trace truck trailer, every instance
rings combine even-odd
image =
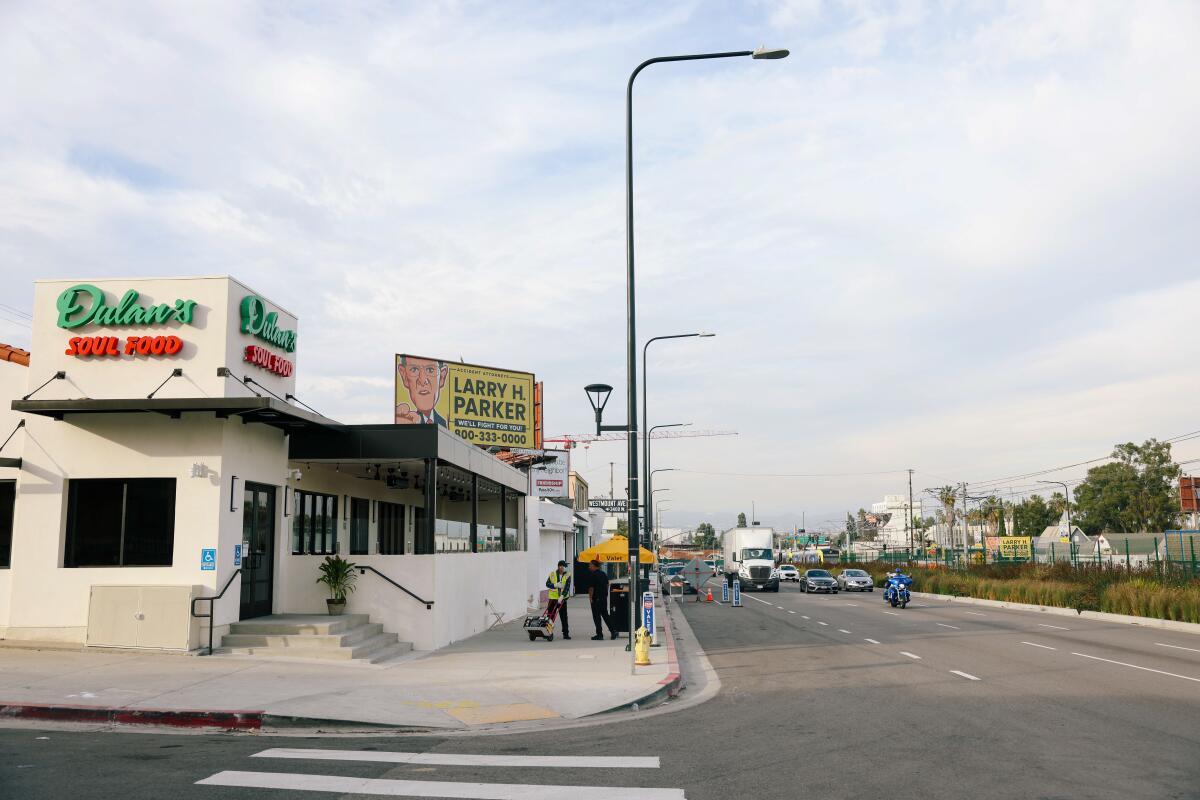
[[[727,530],[722,536],[725,577],[732,587],[734,580],[740,581],[742,590],[760,590],[779,591],[779,580],[774,561],[774,529],[765,527],[740,527]]]

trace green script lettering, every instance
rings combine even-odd
[[[173,317],[183,324],[192,324],[195,300],[176,300],[173,306],[166,304],[143,306],[139,304],[139,292],[134,289],[127,290],[115,306],[106,305],[103,291],[91,284],[79,284],[64,290],[57,299],[56,306],[59,313],[57,324],[60,328],[71,329],[91,323],[101,326],[126,326],[163,324]],[[85,308],[84,297],[90,301]]]
[[[277,328],[278,312],[266,312],[266,303],[260,298],[251,294],[244,298],[240,304],[241,320],[240,329],[242,333],[254,336],[287,352],[294,352],[296,345],[296,331]]]

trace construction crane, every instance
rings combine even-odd
[[[597,435],[593,434],[565,434],[555,437],[548,437],[543,440],[545,444],[556,443],[564,444],[568,449],[576,447],[581,444],[587,447],[593,442],[616,441],[626,441],[628,434],[623,432],[609,432]],[[650,435],[650,439],[666,439],[723,436],[736,436],[739,432],[730,430],[684,430],[672,429],[655,431]],[[645,439],[645,431],[638,431],[638,439]]]

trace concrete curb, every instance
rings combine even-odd
[[[1200,635],[1200,624],[1087,610],[1081,612],[1070,608],[1052,607],[1005,601],[997,601],[979,598],[928,593],[914,591],[910,593],[915,597],[961,604],[985,606],[1043,613],[1058,616],[1063,616],[1132,625]]]
[[[0,701],[0,718],[63,722],[74,722],[133,725],[150,725],[186,728],[212,728],[224,730],[258,730],[262,728],[264,713],[260,711],[223,711],[111,708],[92,706],[33,704]]]
[[[666,677],[660,681],[657,688],[637,698],[624,702],[619,705],[579,718],[582,719],[592,719],[616,712],[626,711],[635,705],[642,709],[677,696],[683,687],[683,676],[679,666],[669,612],[665,604],[662,607],[662,617],[664,624],[664,633],[668,664],[670,671]]]

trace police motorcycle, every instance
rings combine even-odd
[[[910,599],[909,587],[913,580],[898,570],[893,573],[889,573],[884,587],[883,599],[894,608],[898,606],[902,608],[906,607]]]

